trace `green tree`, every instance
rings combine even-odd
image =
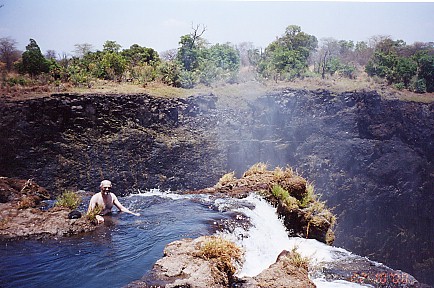
[[[403,83],[404,87],[408,88],[411,80],[417,73],[417,63],[411,58],[403,57],[399,57],[397,60],[395,70],[395,76],[393,80],[394,83]]]
[[[226,71],[237,71],[240,66],[240,56],[238,51],[232,46],[228,43],[224,44],[219,44],[217,43],[209,48],[209,57],[212,62],[218,67]]]
[[[201,49],[205,47],[205,42],[202,36],[206,30],[204,26],[200,32],[199,30],[199,26],[196,26],[196,28],[193,28],[193,32],[187,35],[182,36],[179,43],[180,47],[178,48],[177,59],[182,66],[184,70],[188,71],[192,71],[198,68],[199,64],[199,54]]]
[[[18,64],[19,68],[19,72],[23,74],[27,73],[33,77],[43,73],[49,72],[49,64],[42,54],[40,49],[38,45],[34,39],[30,39],[30,43],[26,47],[26,51],[22,55],[22,61]]]
[[[265,77],[273,77],[276,81],[279,79],[291,79],[295,77],[300,77],[307,68],[308,63],[308,59],[311,54],[316,48],[318,44],[316,37],[301,31],[300,27],[295,25],[291,25],[286,28],[284,35],[271,43],[265,50],[264,54],[258,65],[258,71]]]
[[[122,75],[125,70],[126,66],[126,62],[125,60],[120,54],[112,52],[107,52],[109,53],[104,53],[104,54],[101,61],[101,66],[104,73],[103,76],[105,79],[112,80],[118,80]]]
[[[389,38],[384,38],[376,44],[374,53],[364,69],[371,76],[378,76],[387,79],[389,84],[395,83],[420,93],[433,90],[434,82],[433,78],[434,72],[433,48],[429,45],[419,45],[407,46],[404,41],[400,40],[395,41]]]
[[[177,87],[181,87],[181,75],[182,67],[180,63],[175,60],[173,61],[165,61],[161,63],[158,67],[159,73],[161,76],[161,81],[166,84],[170,86]]]
[[[145,64],[145,63],[149,65],[154,66],[158,65],[161,61],[157,51],[151,48],[142,47],[138,44],[134,44],[128,49],[124,49],[121,53],[121,54],[130,65],[131,67],[136,66],[141,64]]]
[[[198,59],[199,65],[192,76],[198,75],[199,79],[199,82],[210,86],[214,81],[220,80],[229,81],[233,81],[235,77],[234,76],[238,72],[240,65],[240,58],[238,50],[229,43],[224,44],[215,44],[208,48],[202,48],[199,52]],[[192,77],[193,81],[196,78]]]
[[[103,45],[103,52],[116,53],[118,53],[120,51],[121,47],[122,46],[115,41],[107,40]]]
[[[378,76],[382,78],[386,78],[391,84],[394,76],[394,68],[397,62],[397,55],[393,53],[389,54],[386,54],[379,51],[376,51],[365,67],[365,71],[367,72],[369,76]]]
[[[434,92],[434,55],[431,54],[431,55],[426,52],[421,52],[423,53],[419,53],[416,57],[418,65],[418,80],[420,81],[424,81],[425,83],[427,93],[428,92]]]

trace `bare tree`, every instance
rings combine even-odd
[[[84,57],[87,53],[91,52],[91,51],[93,48],[92,44],[86,43],[82,43],[84,44],[75,44],[74,47],[75,47],[74,52],[76,57],[80,58]]]
[[[4,63],[5,63],[5,67],[8,72],[12,70],[13,66],[13,63],[19,59],[21,53],[16,48],[16,46],[17,42],[11,38],[9,37],[3,37],[5,38],[0,38],[0,61]]]
[[[253,64],[254,63],[250,63],[255,59],[252,59],[252,55],[255,54],[258,49],[254,47],[253,43],[251,42],[243,42],[238,45],[237,46],[237,50],[238,50],[240,54],[240,59],[242,67],[243,66],[249,66]]]
[[[339,45],[337,40],[333,38],[324,38],[320,40],[322,41],[321,48],[317,51],[315,59],[317,64],[316,68],[317,72],[317,73],[321,73],[323,80],[325,76],[327,69],[328,64],[332,58],[333,57],[337,56],[339,52]]]
[[[56,57],[56,51],[54,50],[47,50],[46,53],[45,58],[48,59],[54,59],[55,61]]]
[[[196,25],[196,27],[193,26],[193,22],[192,24],[192,28],[193,32],[189,34],[192,39],[191,46],[190,48],[192,48],[196,45],[195,44],[201,45],[199,44],[205,44],[203,43],[197,43],[201,38],[201,36],[205,33],[206,29],[206,26],[202,25],[202,29],[200,31],[200,25]]]
[[[177,49],[172,49],[164,51],[160,54],[161,59],[165,60],[166,61],[172,61],[176,59],[177,55]]]
[[[379,43],[381,43],[387,41],[393,41],[390,39],[392,39],[390,35],[373,35],[375,36],[371,36],[368,41],[368,47],[375,49]]]

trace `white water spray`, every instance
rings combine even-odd
[[[253,194],[243,200],[249,202],[255,206],[254,210],[246,207],[235,209],[250,218],[251,226],[247,232],[242,228],[237,228],[230,234],[225,233],[221,236],[233,241],[243,248],[245,252],[245,262],[241,270],[237,276],[241,277],[248,276],[252,277],[257,275],[276,261],[278,256],[282,250],[290,251],[294,249],[304,257],[308,257],[310,261],[310,268],[320,267],[328,262],[344,257],[351,257],[351,253],[343,249],[327,245],[316,240],[293,237],[289,237],[285,228],[282,222],[277,216],[276,209],[269,204],[263,199]],[[341,280],[329,282],[322,278],[320,274],[317,275],[311,279],[319,288],[360,287],[372,287]]]

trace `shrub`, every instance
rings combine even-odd
[[[17,77],[12,77],[7,79],[7,83],[11,86],[19,85],[24,86],[31,84],[31,81],[30,81],[23,76],[19,76]]]
[[[235,273],[236,269],[233,263],[235,261],[240,261],[242,254],[241,249],[234,243],[228,240],[215,236],[207,236],[205,241],[201,245],[199,254],[198,256],[202,258],[207,260],[214,259],[217,261],[217,266],[219,270],[224,271],[232,275]]]
[[[405,88],[405,84],[401,82],[394,84],[394,87],[398,90],[403,90]]]
[[[410,86],[412,91],[416,93],[425,93],[427,90],[426,83],[425,79],[412,79]]]
[[[65,207],[71,209],[75,209],[81,204],[82,200],[80,196],[76,193],[71,191],[66,191],[63,193],[58,197],[57,198],[56,206]]]
[[[96,204],[95,208],[87,213],[86,216],[87,219],[91,222],[97,224],[96,216],[100,214],[102,211],[103,210],[102,207],[97,204]]]
[[[297,247],[294,247],[291,251],[289,257],[291,264],[299,268],[303,268],[307,270],[308,270],[309,260],[310,262],[309,258],[305,257],[304,257],[297,251]]]
[[[286,205],[287,205],[290,210],[296,209],[298,208],[298,204],[297,199],[289,195],[289,192],[281,187],[280,185],[274,185],[272,189],[272,193],[275,197],[281,201]]]
[[[182,88],[190,89],[192,88],[196,85],[197,81],[196,76],[194,72],[182,70],[179,75],[179,81]]]
[[[310,183],[307,183],[306,188],[306,192],[307,192],[304,196],[300,201],[298,201],[300,207],[303,208],[307,207],[308,205],[316,200],[316,196],[314,190],[314,185]]]

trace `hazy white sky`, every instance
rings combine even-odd
[[[264,48],[277,37],[282,35],[288,25],[299,25],[303,31],[318,38],[331,37],[340,40],[366,41],[373,35],[389,35],[394,39],[401,39],[412,45],[415,41],[429,42],[434,41],[434,2],[381,2],[303,1],[234,1],[222,0],[218,1],[202,0],[73,0],[0,0],[0,4],[4,5],[0,10],[0,37],[10,37],[18,42],[17,49],[24,50],[30,38],[35,39],[42,51],[54,50],[58,53],[72,54],[75,44],[89,43],[93,45],[94,50],[102,50],[103,43],[107,40],[117,41],[124,49],[134,44],[152,48],[160,52],[178,47],[180,36],[190,34],[192,25],[206,25],[206,31],[203,36],[212,44],[229,42],[236,44],[243,42],[251,42],[257,47]]]

